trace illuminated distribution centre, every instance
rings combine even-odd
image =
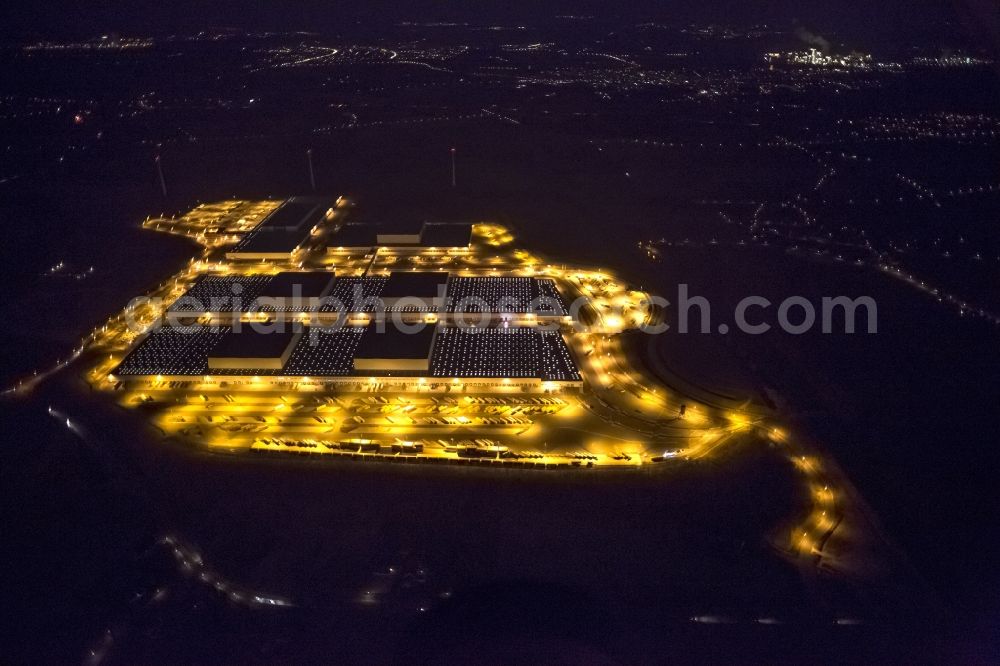
[[[94,386],[151,421],[159,433],[211,449],[289,454],[361,460],[500,465],[541,469],[639,466],[704,456],[762,421],[750,407],[713,394],[682,394],[664,385],[644,364],[642,355],[625,334],[658,320],[649,296],[603,269],[553,262],[518,245],[510,228],[491,222],[440,222],[417,219],[366,222],[350,199],[342,197],[294,197],[281,201],[226,201],[202,205],[178,217],[146,219],[145,228],[188,237],[202,249],[182,270],[131,303],[94,332],[86,347],[92,361],[86,376]]]

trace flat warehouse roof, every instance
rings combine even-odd
[[[291,253],[308,238],[309,229],[289,230],[263,230],[259,228],[250,232],[228,252],[235,253]]]
[[[405,327],[406,330],[401,330],[391,323],[385,323],[384,328],[379,324],[370,324],[367,329],[355,354],[355,358],[368,359],[425,359],[430,357],[432,343],[434,339],[436,327],[432,325],[417,325]]]
[[[335,205],[335,201],[329,198],[309,197],[292,197],[284,202],[261,222],[256,229],[270,232],[280,230],[300,231],[305,228],[310,229],[323,219],[327,211]]]
[[[332,287],[334,276],[334,272],[306,272],[281,272],[274,276],[259,293],[260,297],[277,298],[290,298],[297,294],[303,298],[319,298],[326,295]]]
[[[426,223],[423,227],[421,235],[421,245],[428,247],[465,247],[471,244],[472,232],[472,224],[463,223],[459,224],[445,223]]]
[[[381,293],[382,298],[398,298],[408,296],[421,297],[425,298],[438,296],[440,287],[446,284],[448,279],[448,273],[444,272],[392,272]]]
[[[232,330],[220,340],[210,352],[208,356],[216,358],[277,358],[282,356],[291,343],[298,331],[287,325],[262,325],[244,324],[239,332]]]
[[[349,224],[344,225],[334,234],[329,239],[327,243],[329,247],[373,247],[378,244],[377,238],[378,228],[373,226],[362,224]]]
[[[386,277],[348,277],[336,279],[333,289],[320,307],[320,312],[329,312],[340,311],[345,308],[351,312],[373,312],[377,310],[378,300],[387,279]]]
[[[437,223],[408,221],[389,224],[374,224],[355,222],[350,222],[342,226],[338,232],[331,237],[328,243],[329,247],[364,247],[387,246],[440,247],[467,247],[471,244],[473,224],[469,223]],[[412,240],[391,237],[415,237]]]
[[[424,222],[411,219],[403,221],[395,221],[390,224],[377,224],[367,223],[377,227],[379,234],[390,235],[420,235]]]

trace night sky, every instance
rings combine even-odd
[[[707,3],[690,0],[666,0],[659,2],[538,2],[531,0],[476,2],[439,1],[401,2],[378,0],[367,2],[295,2],[293,7],[271,3],[225,0],[209,3],[185,1],[167,3],[145,0],[134,2],[71,2],[63,0],[49,3],[6,3],[0,13],[1,32],[10,39],[32,36],[85,36],[96,32],[157,33],[226,26],[257,30],[308,30],[326,32],[350,32],[353,21],[392,22],[400,20],[417,20],[545,22],[557,15],[590,15],[607,20],[612,27],[619,18],[740,24],[751,22],[799,22],[817,31],[832,30],[875,39],[903,33],[917,34],[942,27],[942,23],[953,22],[981,40],[984,47],[996,46],[1000,28],[1000,10],[991,0],[937,0],[915,3],[898,0],[874,3],[840,2],[825,0],[771,0],[767,2],[728,1]]]

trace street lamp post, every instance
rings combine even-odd
[[[307,149],[307,156],[309,168],[309,172],[311,185],[313,192],[316,188],[312,158],[312,148]]]
[[[161,164],[161,159],[159,155],[155,155],[155,162],[162,191],[164,197],[168,196],[167,195],[167,190]]]

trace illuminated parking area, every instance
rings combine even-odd
[[[102,388],[118,388],[129,405],[138,400],[164,404],[161,428],[186,435],[214,445],[246,446],[240,433],[262,426],[276,437],[294,427],[287,414],[274,424],[272,414],[296,407],[291,395],[304,392],[324,396],[389,395],[405,403],[420,395],[462,393],[506,401],[506,405],[482,406],[470,402],[443,409],[457,412],[447,417],[386,417],[386,423],[358,413],[365,423],[343,422],[324,430],[324,436],[335,440],[348,430],[368,430],[373,435],[405,438],[425,428],[524,438],[523,443],[503,442],[512,452],[523,451],[546,432],[543,421],[559,413],[561,438],[569,440],[566,424],[587,414],[580,398],[572,395],[594,379],[587,363],[581,369],[578,359],[591,327],[575,328],[563,295],[585,291],[603,326],[610,315],[603,314],[607,294],[636,296],[609,274],[548,264],[536,255],[512,246],[514,236],[501,225],[481,223],[422,229],[443,238],[469,235],[469,253],[454,256],[432,246],[406,255],[373,247],[365,256],[330,255],[320,244],[290,264],[285,260],[227,261],[225,245],[204,255],[163,286],[172,305],[183,294],[202,300],[219,299],[239,290],[240,306],[268,293],[275,282],[297,270],[305,280],[324,281],[313,273],[336,276],[331,285],[315,290],[326,295],[318,307],[310,303],[297,308],[307,324],[286,358],[242,362],[233,356],[209,366],[213,345],[225,338],[225,320],[216,313],[204,320],[223,333],[188,346],[169,333],[156,331],[137,347],[118,316],[96,334],[108,353],[89,374]],[[427,370],[387,367],[398,362],[376,355],[362,363],[387,366],[358,368],[355,361],[372,322],[385,320],[391,313],[435,327]],[[448,306],[466,297],[483,299],[488,310],[514,301],[514,316],[470,332],[452,326],[454,312],[434,312],[438,304],[414,308],[401,300],[410,294],[424,299],[440,294],[446,285]],[[187,400],[179,416],[177,399],[197,390],[208,396],[219,390],[231,391],[225,402],[256,424],[224,425],[239,417],[228,412],[223,421],[192,429]],[[538,412],[525,404],[531,395],[561,393],[560,409]],[[282,321],[283,307],[272,307],[248,320],[265,326]],[[141,305],[141,319],[154,327],[163,320],[163,313]],[[594,411],[587,428],[603,421],[608,429],[648,426],[640,424],[614,425]],[[257,401],[275,393],[281,400],[258,413]],[[517,411],[513,414],[484,416],[480,410]],[[341,199],[336,212],[341,218],[350,207]],[[272,215],[272,225],[280,232],[287,224]],[[602,399],[621,402],[611,387]],[[395,301],[380,313],[379,298]],[[540,299],[550,310],[532,307]],[[589,406],[593,410],[602,409],[600,401]],[[539,327],[544,320],[556,327]],[[611,456],[604,462],[625,460]]]
[[[164,431],[215,447],[246,449],[263,437],[275,442],[313,441],[323,444],[306,450],[343,452],[338,443],[349,437],[367,437],[387,447],[394,441],[426,441],[420,456],[459,457],[437,440],[488,441],[508,452],[497,460],[519,460],[542,449],[548,461],[572,459],[582,464],[632,466],[715,453],[733,436],[724,410],[669,391],[630,363],[617,335],[648,320],[647,296],[607,271],[554,263],[517,246],[510,230],[498,224],[480,222],[461,228],[423,228],[456,239],[470,230],[468,252],[454,255],[432,246],[402,253],[370,247],[361,254],[331,253],[338,231],[322,236],[295,259],[229,260],[226,255],[239,233],[206,252],[152,293],[172,304],[184,293],[208,299],[229,294],[237,284],[245,303],[268,291],[277,275],[300,272],[305,280],[322,282],[311,295],[326,294],[319,307],[309,302],[299,310],[319,320],[309,320],[287,357],[268,357],[267,367],[209,367],[208,358],[227,330],[224,326],[208,326],[190,342],[166,331],[136,334],[119,314],[91,336],[96,361],[87,376],[102,389],[116,391],[124,404],[158,404],[156,422]],[[394,368],[384,351],[357,367],[354,362],[372,323],[387,320],[394,313],[435,328],[427,370]],[[506,298],[514,316],[469,329],[455,326],[456,302],[467,297],[503,311]],[[427,297],[446,284],[447,306],[440,312],[378,312],[378,298]],[[138,305],[129,315],[147,327],[162,323],[164,313],[151,305]],[[328,223],[331,229],[350,221],[350,204],[341,199]],[[582,297],[581,318],[570,319],[568,301]],[[281,321],[283,307],[273,307],[259,323]],[[530,307],[537,298],[555,304],[551,313]],[[267,450],[297,450],[292,444],[255,444]],[[553,400],[542,408],[534,399]]]

